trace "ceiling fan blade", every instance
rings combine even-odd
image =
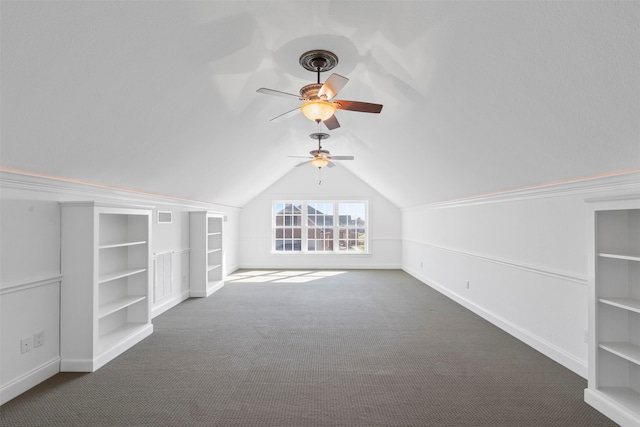
[[[300,158],[309,159],[313,159],[313,157],[305,156],[288,156],[286,157],[293,158]]]
[[[333,162],[329,162],[326,166],[326,167],[331,168],[335,167],[335,164]]]
[[[292,117],[297,114],[301,112],[300,108],[296,108],[292,110],[291,110],[273,118],[269,121],[276,122],[282,120],[286,118]]]
[[[363,102],[343,100],[334,100],[333,103],[337,109],[345,110],[362,112],[371,113],[380,113],[384,105]]]
[[[354,160],[354,156],[333,156],[332,154],[331,159],[334,160]]]
[[[329,76],[323,85],[318,92],[318,96],[326,95],[327,100],[330,100],[337,95],[338,92],[345,86],[349,79],[340,75],[334,73]]]
[[[256,92],[261,93],[268,95],[272,95],[276,96],[285,97],[289,98],[290,97],[300,98],[300,96],[298,95],[280,91],[275,90],[266,88],[261,88],[256,91]]]
[[[337,128],[341,126],[340,125],[335,115],[332,115],[331,117],[327,119],[323,122],[329,130],[332,130]]]

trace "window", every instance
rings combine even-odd
[[[275,250],[289,252],[301,250],[302,236],[302,203],[275,203],[275,222],[274,226],[275,234]]]
[[[278,201],[273,203],[273,248],[274,252],[323,253],[368,253],[367,216],[368,202],[333,201],[309,202],[296,201],[290,202]]]
[[[339,217],[338,240],[340,250],[352,252],[362,252],[366,250],[366,245],[365,218],[366,216],[364,207],[362,203],[339,203]]]
[[[334,233],[333,228],[333,203],[307,203],[307,224],[308,228],[307,235],[307,251],[333,251],[333,237]]]

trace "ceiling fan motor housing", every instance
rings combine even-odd
[[[330,153],[329,151],[322,149],[317,149],[319,150],[314,150],[310,151],[310,154],[315,157],[320,157],[331,158]]]
[[[312,101],[316,100],[321,99],[318,95],[319,90],[322,88],[322,84],[313,83],[305,86],[300,89],[301,100],[306,101]]]

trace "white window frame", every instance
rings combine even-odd
[[[329,254],[338,255],[366,255],[370,254],[370,225],[369,200],[354,200],[350,199],[346,200],[309,200],[297,199],[295,200],[273,200],[271,209],[272,217],[271,226],[272,230],[271,243],[271,252],[274,254],[296,254],[319,255]],[[340,250],[339,243],[339,230],[341,229],[339,219],[339,204],[346,203],[364,204],[364,208],[365,222],[364,227],[365,233],[364,246],[364,250],[358,251]],[[276,250],[276,205],[301,204],[302,209],[301,250]],[[333,204],[333,250],[324,250],[320,251],[312,250],[308,250],[309,234],[310,228],[308,218],[308,205],[316,203],[323,204]]]

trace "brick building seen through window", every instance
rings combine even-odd
[[[273,227],[274,231],[273,248],[275,252],[313,252],[364,253],[368,252],[367,223],[367,202],[350,202],[324,201],[322,202],[275,202],[273,215],[274,221]]]

